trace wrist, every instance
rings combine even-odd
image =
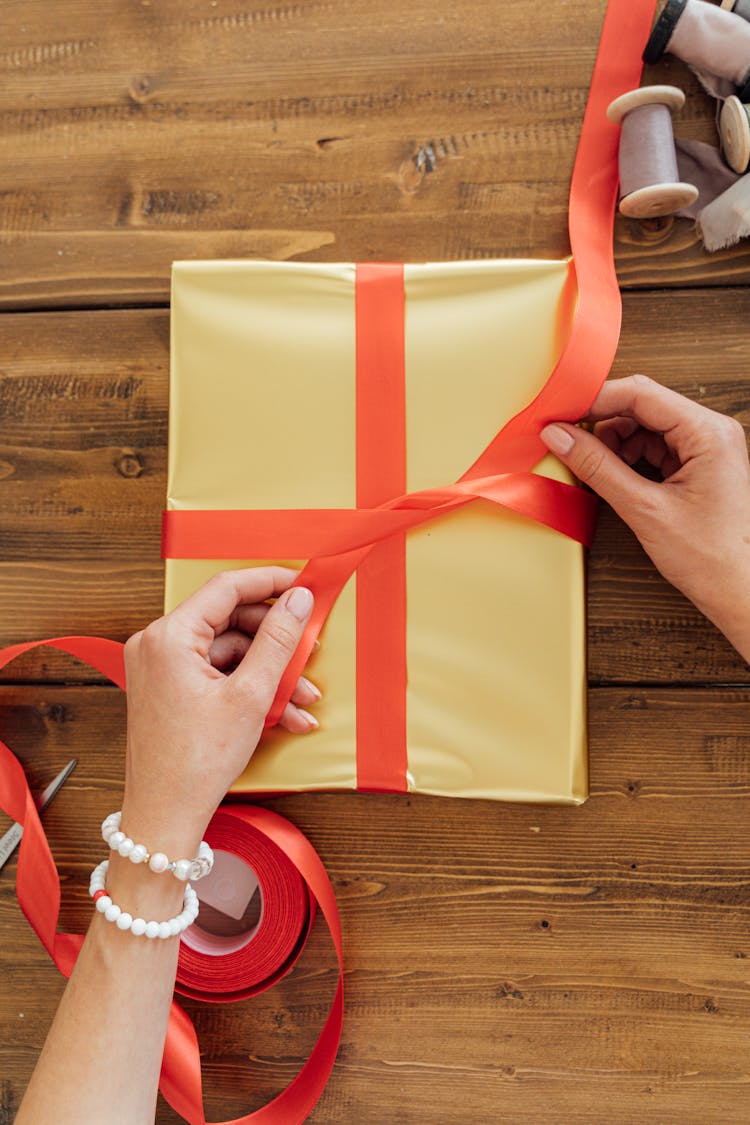
[[[198,824],[191,817],[169,814],[157,807],[149,806],[146,802],[130,800],[126,792],[123,802],[121,830],[136,843],[144,845],[151,856],[158,852],[167,855],[170,861],[195,858],[206,827],[205,823]]]
[[[702,590],[696,595],[688,594],[698,608],[727,638],[745,660],[750,662],[750,549],[730,556],[725,554],[716,568],[710,587]]]
[[[160,921],[179,913],[184,896],[186,884],[178,880],[169,872],[158,874],[152,873],[146,864],[133,865],[129,860],[120,856],[115,852],[110,852],[106,888],[109,895],[115,902],[134,917],[141,916],[148,920],[153,919]]]

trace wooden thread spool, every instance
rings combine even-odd
[[[731,0],[732,7],[725,3],[720,7],[705,0],[668,0],[656,22],[643,53],[643,61],[654,65],[667,50],[700,71],[731,80],[737,86],[740,100],[750,102],[750,0]],[[748,12],[747,20],[742,14]]]
[[[680,182],[673,133],[671,111],[681,108],[685,100],[684,92],[673,86],[652,86],[629,91],[613,101],[607,109],[608,120],[622,125],[619,152],[620,188],[619,212],[628,217],[647,218],[674,214],[693,203],[698,197],[698,189],[691,184]]]
[[[720,114],[719,129],[724,155],[731,168],[741,174],[746,172],[750,163],[750,106],[744,104],[737,96],[730,96],[724,103]]]

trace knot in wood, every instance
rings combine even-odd
[[[137,104],[144,104],[152,93],[153,85],[152,79],[147,75],[142,75],[133,78],[130,83],[128,89],[128,94],[131,100]]]
[[[120,475],[129,479],[137,478],[144,472],[145,467],[140,456],[132,451],[127,451],[115,463],[115,467]]]

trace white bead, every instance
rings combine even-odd
[[[102,836],[105,842],[109,842],[111,837],[117,829],[117,824],[111,824],[103,826],[102,831]]]
[[[126,837],[118,844],[117,849],[118,853],[123,857],[129,856],[135,846],[134,842],[130,837]]]
[[[112,899],[108,896],[103,896],[99,899],[98,899],[95,905],[97,912],[104,913],[111,904],[112,906]]]
[[[174,870],[174,874],[177,879],[181,881],[186,881],[190,876],[192,865],[192,861],[188,859],[181,859],[176,862]]]
[[[106,919],[111,922],[116,922],[121,913],[121,908],[111,901],[104,911]]]
[[[170,932],[171,936],[177,936],[181,931],[183,927],[179,917],[175,917],[169,921]]]
[[[156,938],[159,934],[159,926],[160,924],[154,921],[149,921],[146,925],[144,933],[147,938],[152,939]]]
[[[126,838],[126,834],[118,830],[118,831],[113,832],[109,839],[110,848],[113,850],[117,850],[119,846]]]
[[[146,847],[142,844],[135,844],[129,854],[129,858],[132,863],[137,864],[144,862],[148,855]]]
[[[133,921],[132,915],[127,912],[121,912],[120,916],[116,919],[116,924],[119,929],[124,931],[130,929]]]
[[[158,924],[158,935],[160,939],[166,939],[172,936],[171,931],[171,925],[169,921],[165,921]]]
[[[130,928],[133,935],[138,936],[142,936],[145,932],[147,923],[143,918],[138,917],[133,920]]]
[[[163,853],[157,852],[152,854],[149,863],[150,870],[156,873],[161,873],[166,870],[169,862],[168,857]]]

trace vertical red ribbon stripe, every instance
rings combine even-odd
[[[383,541],[373,548],[357,568],[356,677],[357,787],[366,790],[405,791],[407,762],[406,723],[406,603],[405,536],[402,532]],[[360,264],[356,268],[355,294],[356,328],[356,507],[373,509],[406,493],[406,427],[404,332],[404,265]]]

